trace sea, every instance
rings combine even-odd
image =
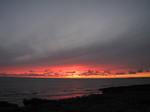
[[[55,100],[69,98],[73,97],[86,95],[93,94],[102,94],[102,91],[99,91],[99,89],[110,87],[125,86],[131,85],[150,84],[150,78],[116,78],[96,79],[82,79],[54,78],[24,78],[6,77],[0,77],[0,101],[6,101],[10,103],[18,104],[19,106],[23,106],[23,101],[24,99],[39,98],[44,99]]]

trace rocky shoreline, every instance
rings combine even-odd
[[[114,87],[99,89],[104,92],[102,93],[104,94],[92,94],[88,96],[85,95],[85,96],[73,98],[57,100],[52,100],[38,99],[36,98],[29,100],[24,99],[23,104],[24,102],[24,107],[18,107],[18,105],[5,102],[4,101],[0,102],[0,112],[150,112],[150,84],[146,84],[148,85],[136,85],[130,86]]]

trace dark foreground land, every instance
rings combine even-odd
[[[100,89],[102,90],[104,94],[95,94],[87,96],[78,97],[74,98],[59,100],[48,100],[38,99],[24,100],[23,102],[25,106],[23,107],[18,107],[18,105],[14,104],[10,104],[6,102],[0,102],[0,112],[150,112],[150,84],[146,85],[137,85],[133,86],[115,87]]]

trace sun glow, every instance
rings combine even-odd
[[[123,71],[122,69],[119,71],[115,70],[111,70],[103,67],[93,67],[77,65],[75,65],[73,66],[54,67],[31,67],[21,66],[19,67],[15,66],[8,68],[3,69],[3,72],[1,69],[0,77],[21,77],[38,78],[123,78],[140,77],[150,77],[150,72],[145,70],[146,71],[141,72],[135,71],[135,70],[131,72],[130,70],[126,70],[126,72],[121,72]]]

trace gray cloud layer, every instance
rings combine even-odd
[[[112,0],[67,0],[23,0],[1,0],[0,3],[0,55],[0,66],[14,65],[25,64],[38,64],[43,63],[51,65],[67,64],[88,63],[96,65],[101,64],[127,64],[134,63],[138,64],[145,63],[150,63],[149,59],[150,55],[149,49],[150,47],[150,21],[149,23],[150,15],[149,0]]]

